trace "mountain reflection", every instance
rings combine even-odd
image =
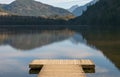
[[[18,49],[24,50],[28,50],[40,47],[51,43],[61,41],[66,39],[70,37],[74,34],[74,32],[69,30],[65,30],[61,31],[44,31],[36,33],[31,33],[33,32],[29,33],[16,33],[18,34],[14,33],[0,33],[0,45],[10,45],[15,48]]]
[[[70,31],[72,30],[58,30],[54,31],[52,30],[40,31],[20,32],[16,31],[12,32],[5,32],[7,33],[1,32],[0,35],[0,60],[1,60],[0,64],[3,65],[0,67],[0,71],[3,73],[0,73],[0,77],[6,77],[10,76],[13,77],[17,75],[17,76],[22,77],[33,77],[32,75],[28,75],[28,73],[25,73],[28,71],[28,67],[26,67],[30,62],[31,61],[35,59],[90,59],[94,61],[96,65],[95,74],[87,74],[87,77],[101,77],[102,74],[102,77],[119,77],[120,75],[120,70],[119,72],[120,66],[120,57],[119,59],[120,53],[120,33],[119,29],[97,29],[85,28],[85,29]],[[94,70],[86,70],[85,72],[93,71],[94,73]],[[32,73],[36,73],[36,72],[31,70],[30,72]],[[18,69],[17,71],[13,71],[16,69]],[[28,51],[29,52],[24,52],[24,51]]]
[[[87,42],[85,38],[80,34],[82,33],[76,33],[70,38],[72,39],[70,39],[72,43],[77,44],[82,43],[87,44]]]
[[[91,29],[87,29],[82,31],[83,30],[80,31],[87,41],[88,44],[94,46],[98,49],[101,50],[102,53],[109,59],[120,69],[120,57],[119,59],[120,55],[120,32],[119,28],[111,28],[109,29],[93,29],[95,30]]]
[[[115,30],[117,29],[93,29],[95,30],[88,28],[86,29],[85,29],[78,31],[64,30],[60,31],[62,30],[52,31],[44,31],[33,33],[32,32],[28,33],[0,33],[0,45],[9,45],[13,47],[14,48],[22,50],[29,50],[50,44],[56,42],[62,41],[68,39],[74,44],[78,44],[81,43],[90,45],[94,46],[98,49],[101,50],[102,53],[106,56],[120,69],[120,57],[119,59],[120,55],[120,33],[119,29]]]

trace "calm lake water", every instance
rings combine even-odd
[[[88,29],[74,30],[70,30],[66,29],[64,30],[55,30],[35,31],[29,31],[19,32],[15,31],[11,32],[1,32],[0,35],[0,77],[35,77],[38,75],[36,74],[30,74],[29,72],[29,68],[28,66],[31,61],[35,59],[89,59],[93,60],[96,66],[95,71],[95,73],[86,73],[87,75],[87,77],[120,77],[120,33],[120,29]]]

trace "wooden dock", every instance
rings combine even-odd
[[[93,61],[89,60],[33,60],[29,65],[30,68],[33,69],[41,68],[41,72],[40,70],[38,77],[86,77],[85,73],[83,69],[84,68],[95,68],[95,63],[94,65]]]

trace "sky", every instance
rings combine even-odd
[[[89,2],[93,0],[37,0],[35,1],[39,1],[43,3],[44,3],[55,6],[55,7],[59,7],[67,9],[73,6],[73,5],[77,5],[81,6],[84,5]],[[0,3],[8,4],[12,2],[13,1],[15,0],[0,0]]]

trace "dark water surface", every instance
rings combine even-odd
[[[36,74],[29,74],[29,70],[28,66],[31,61],[35,59],[90,59],[94,61],[96,65],[95,72],[96,73],[87,73],[87,77],[120,77],[120,33],[120,29],[82,29],[80,30],[58,30],[54,31],[52,30],[38,31],[32,31],[26,32],[28,31],[20,32],[15,31],[13,32],[0,32],[0,77],[35,77],[38,75]]]

